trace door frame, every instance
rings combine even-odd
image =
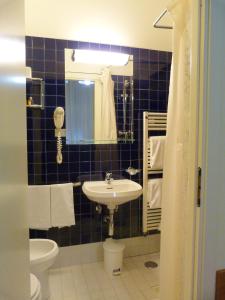
[[[225,203],[224,199],[225,195],[225,157],[224,153],[225,145],[225,136],[224,132],[225,126],[225,118],[223,114],[225,111],[225,59],[224,60],[225,46],[224,32],[225,24],[225,2],[222,0],[202,0],[202,16],[200,57],[201,61],[200,76],[200,101],[202,105],[200,107],[200,114],[201,126],[200,137],[202,144],[200,151],[202,174],[201,204],[199,218],[198,245],[196,255],[196,300],[210,300],[215,298],[215,287],[216,271],[220,269],[225,269],[225,236],[224,232],[225,224]]]

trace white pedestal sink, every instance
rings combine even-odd
[[[137,183],[133,181],[125,179],[120,180],[98,181],[84,182],[82,189],[84,193],[90,200],[95,202],[101,205],[106,205],[109,210],[109,236],[113,237],[114,229],[114,223],[113,218],[115,210],[118,206],[125,203],[138,198],[142,193],[142,187]],[[124,246],[117,241],[110,239],[110,245],[108,245],[107,239],[104,243],[104,263],[106,271],[113,275],[117,275],[121,273],[122,263],[122,258]]]
[[[113,217],[115,209],[120,205],[130,201],[138,198],[142,193],[142,189],[141,185],[131,180],[125,179],[120,180],[112,180],[109,184],[105,181],[94,181],[84,182],[82,189],[84,193],[90,200],[102,205],[106,205],[109,210],[109,236],[113,236],[113,231],[114,227],[113,222]]]

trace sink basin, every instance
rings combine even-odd
[[[125,179],[120,180],[113,180],[109,185],[104,181],[94,181],[84,182],[82,189],[85,195],[91,200],[100,204],[106,205],[110,209],[115,209],[116,206],[123,204],[129,201],[137,199],[142,193],[142,189],[141,185],[131,180]]]

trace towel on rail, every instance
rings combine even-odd
[[[155,178],[157,179],[152,179],[148,180],[148,189],[147,196],[149,207],[152,209],[161,208],[162,190],[162,178]]]
[[[51,185],[51,221],[52,227],[61,227],[75,225],[74,205],[73,194],[73,184],[71,183],[67,183],[65,184],[55,184]]]
[[[50,205],[50,185],[31,185],[33,186],[28,186],[27,199],[28,197],[28,207],[29,227],[32,229],[48,230],[51,226],[50,210],[51,206]]]
[[[162,170],[163,168],[164,152],[166,136],[153,136],[149,138],[150,157],[150,167],[155,170]]]

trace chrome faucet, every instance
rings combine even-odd
[[[107,173],[106,171],[105,177],[105,181],[107,184],[111,184],[112,180],[113,182],[112,173],[108,172]]]

